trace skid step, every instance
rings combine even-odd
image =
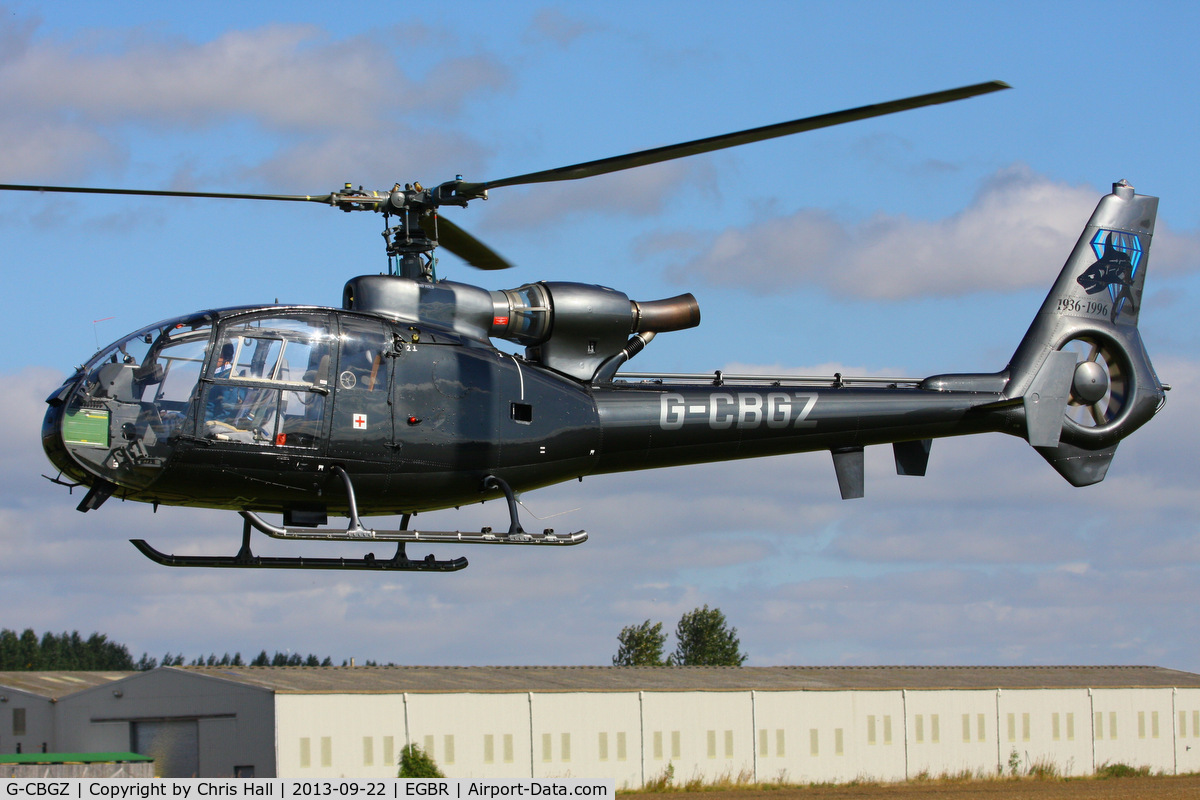
[[[257,530],[272,538],[290,540],[327,541],[368,541],[479,544],[537,545],[552,545],[565,546],[579,544],[587,540],[588,534],[584,530],[559,535],[551,528],[538,533],[522,531],[495,532],[490,526],[477,531],[446,531],[412,530],[407,528],[408,514],[398,530],[380,530],[352,526],[348,529],[273,525],[254,512],[242,511],[240,515]]]

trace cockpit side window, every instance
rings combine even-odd
[[[209,331],[205,330],[188,337],[171,337],[153,352],[153,360],[135,372],[135,382],[141,386],[140,392],[142,401],[151,403],[157,414],[158,431],[161,436],[168,437],[181,429],[187,417],[190,404],[194,400],[209,341]],[[152,425],[157,421],[150,419]]]
[[[377,320],[362,320],[352,317],[344,317],[341,321],[341,345],[337,381],[338,389],[351,389],[368,392],[387,392],[390,388],[388,379],[389,369],[388,351],[390,340]]]
[[[329,390],[330,357],[333,341],[328,318],[320,315],[290,315],[231,320],[221,331],[207,373],[209,386],[206,393],[202,418],[202,435],[214,440],[277,446],[316,447],[320,438],[326,396]]]

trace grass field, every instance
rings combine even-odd
[[[972,797],[990,800],[1080,800],[1084,798],[1110,798],[1124,800],[1194,800],[1200,797],[1200,774],[1178,776],[1148,776],[1077,778],[1005,778],[974,780],[938,779],[900,783],[863,782],[833,785],[791,786],[729,786],[700,788],[691,793],[700,795],[700,800],[851,800],[858,798],[896,798],[900,800],[967,800]],[[627,796],[649,799],[676,792],[630,792]]]

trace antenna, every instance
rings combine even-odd
[[[109,317],[93,320],[93,329],[96,349],[98,352],[100,348],[97,325],[99,322],[112,320],[116,317],[111,316]]]

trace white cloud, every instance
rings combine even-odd
[[[712,163],[704,160],[685,159],[670,161],[630,170],[625,170],[584,179],[514,188],[505,187],[494,190],[493,197],[504,201],[498,208],[489,210],[485,225],[489,228],[520,228],[546,225],[574,214],[614,214],[640,216],[655,215],[661,212],[672,198],[683,192],[703,192],[712,190],[714,173]],[[547,165],[546,169],[567,165]]]
[[[68,120],[52,120],[22,111],[7,113],[0,121],[0,170],[7,181],[36,181],[41,186],[49,176],[79,176],[99,167],[114,168],[124,165],[127,159],[126,149],[121,143],[101,134],[91,126]]]
[[[846,223],[824,209],[807,209],[742,228],[731,228],[709,238],[704,251],[672,269],[672,275],[703,276],[715,284],[735,283],[751,292],[771,292],[808,284],[821,286],[837,295],[882,300],[929,296],[957,296],[979,291],[1007,291],[1045,285],[1065,261],[1100,197],[1092,187],[1060,184],[1018,165],[1000,171],[987,180],[966,209],[942,220],[918,220],[903,214],[878,214],[860,223]],[[1161,224],[1155,237],[1151,263],[1167,272],[1196,268],[1200,263],[1200,236],[1194,233],[1180,234]]]
[[[534,43],[542,41],[549,41],[561,48],[567,48],[580,38],[604,29],[601,25],[565,13],[559,8],[545,8],[535,14],[526,33],[525,40]]]
[[[280,24],[252,30],[234,30],[202,43],[147,32],[95,34],[87,39],[58,40],[25,31],[19,39],[24,44],[0,60],[0,100],[11,112],[0,128],[0,171],[10,180],[44,180],[120,163],[132,130],[163,136],[246,121],[277,139],[268,147],[292,147],[295,159],[311,159],[314,151],[335,149],[333,166],[388,162],[387,154],[408,138],[423,146],[437,139],[432,132],[420,137],[396,120],[453,115],[473,95],[504,90],[510,78],[506,67],[486,53],[434,57],[421,62],[421,76],[407,74],[392,49],[368,37],[335,39],[313,26]],[[367,157],[353,155],[366,146],[372,151]],[[449,139],[462,146],[462,136]]]
[[[14,501],[20,503],[27,499],[31,489],[46,482],[37,475],[36,469],[53,474],[49,464],[45,461],[40,444],[41,421],[46,409],[45,399],[61,385],[66,376],[57,371],[43,368],[30,368],[15,374],[4,376],[5,391],[0,393],[0,442],[5,443],[0,449],[0,486],[4,487],[4,499],[0,507],[9,507]]]
[[[20,57],[0,63],[0,100],[18,107],[54,115],[69,113],[103,124],[137,122],[158,126],[207,125],[238,115],[281,130],[326,130],[367,125],[417,109],[451,111],[469,94],[503,85],[505,72],[495,61],[479,56],[452,58],[436,63],[420,84],[404,74],[389,50],[364,38],[334,41],[314,26],[275,25],[254,30],[234,30],[204,43],[144,36],[114,51],[77,42],[34,41]]]
[[[384,147],[376,137],[363,137],[351,131],[340,131],[283,145],[251,171],[263,185],[281,187],[314,187],[313,192],[340,189],[347,180],[368,190],[389,190],[394,182],[405,183],[420,181],[431,186],[457,173],[470,174],[478,171],[483,159],[482,150],[461,134],[397,124],[386,135],[389,145]],[[245,180],[235,174],[224,179],[228,181]]]

